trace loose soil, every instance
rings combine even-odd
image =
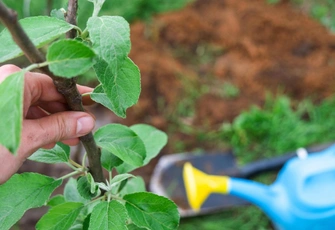
[[[136,123],[148,123],[168,132],[170,142],[161,154],[170,154],[179,150],[176,146],[183,142],[182,150],[205,149],[217,149],[219,145],[212,145],[199,141],[199,132],[180,132],[183,126],[192,127],[193,130],[215,130],[225,122],[231,122],[239,114],[253,105],[262,106],[267,93],[289,95],[293,100],[310,99],[317,102],[334,94],[335,84],[335,37],[324,27],[297,8],[285,1],[276,5],[269,5],[263,0],[211,0],[203,1],[199,0],[182,10],[158,16],[148,23],[138,22],[131,25],[132,50],[130,56],[139,67],[142,75],[142,93],[138,104],[127,111],[127,120],[119,121],[130,125]],[[148,182],[155,161],[141,172]],[[238,94],[229,94],[232,85],[238,89]]]
[[[190,127],[195,130],[215,130],[224,122],[231,122],[239,114],[254,104],[262,106],[267,92],[274,94],[285,93],[295,100],[309,98],[317,102],[334,94],[335,84],[335,38],[321,25],[285,1],[276,5],[268,5],[265,0],[200,0],[179,11],[158,16],[147,22],[134,22],[131,27],[132,50],[130,56],[139,67],[142,75],[142,92],[138,104],[127,111],[127,119],[123,120],[117,118],[101,109],[97,116],[129,125],[137,123],[145,123],[150,124],[167,132],[169,136],[169,142],[160,155],[169,154],[181,150],[185,151],[199,148],[211,150],[219,147],[199,141],[198,132],[181,132],[182,127]],[[157,160],[156,158],[151,164],[136,172],[144,177],[147,183]]]

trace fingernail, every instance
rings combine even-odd
[[[77,120],[77,128],[76,133],[79,135],[84,135],[88,133],[93,129],[95,125],[95,121],[92,117],[88,116],[84,116],[86,117],[82,117]]]

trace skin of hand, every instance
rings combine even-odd
[[[51,149],[59,141],[69,145],[75,145],[79,143],[79,137],[87,134],[92,131],[95,125],[95,120],[89,113],[81,112],[68,111],[65,99],[56,89],[51,78],[43,74],[30,72],[25,73],[24,92],[23,121],[20,146],[15,156],[10,153],[6,148],[0,145],[0,185],[8,180],[21,166],[26,159],[40,147]],[[21,70],[16,65],[5,65],[0,67],[0,84],[11,74]],[[92,88],[78,85],[78,90],[81,94],[91,92]],[[83,102],[87,101],[87,97]]]

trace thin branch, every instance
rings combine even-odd
[[[82,142],[87,153],[88,159],[89,161],[90,171],[95,181],[99,182],[103,182],[104,178],[102,169],[100,155],[101,157],[101,151],[96,144],[92,133],[91,133],[79,138]],[[66,16],[66,21],[71,24],[76,25],[77,25],[76,19],[78,6],[78,1],[76,0],[69,0],[68,3],[68,8]],[[66,37],[71,39],[76,37],[77,30],[72,30],[66,33]],[[71,87],[74,87],[77,92],[75,78],[72,78],[67,80],[71,80],[74,85],[74,86]],[[78,104],[82,106],[82,99],[80,94],[76,94],[81,97],[79,98],[74,96],[74,99],[75,98],[81,101]]]
[[[69,23],[73,25],[77,25],[76,16],[77,16],[78,2],[77,0],[69,0],[68,3],[68,7],[66,15],[66,21]],[[66,37],[71,39],[76,37],[77,30],[73,29],[66,33]]]
[[[47,15],[50,15],[52,9],[53,1],[54,0],[47,0],[47,8],[46,9],[47,13],[46,11]]]
[[[40,63],[45,61],[45,58],[43,56],[37,49],[23,30],[18,22],[17,17],[17,13],[14,11],[8,8],[4,5],[2,1],[0,1],[0,19],[2,23],[6,26],[12,35],[13,38],[16,43],[26,55],[30,62],[35,63]]]
[[[75,78],[67,79],[62,79],[64,78],[60,79],[54,80],[54,84],[56,85],[58,91],[63,95],[64,95],[71,110],[78,111],[84,111],[84,109],[82,105],[82,100],[81,96],[77,90],[76,84],[76,80]],[[68,10],[66,14],[66,21],[69,23],[73,25],[77,25],[76,22],[76,16],[78,3],[77,0],[69,0],[68,5]],[[76,37],[77,30],[73,29],[66,33],[66,38],[72,39]]]
[[[41,54],[29,38],[22,28],[17,19],[17,13],[11,9],[7,8],[3,3],[4,2],[0,1],[0,20],[10,32],[14,41],[21,49],[31,63],[42,63],[46,61],[45,57]],[[56,80],[61,80],[62,78],[54,76],[49,70],[47,67],[42,67],[41,70],[53,79]]]
[[[0,20],[8,29],[17,45],[19,46],[29,60],[33,63],[41,63],[45,62],[45,58],[38,50],[26,34],[20,25],[17,19],[17,14],[14,10],[8,9],[0,0]],[[53,74],[49,71],[48,67],[42,67],[40,70],[52,78],[57,89],[65,98],[68,104],[70,109],[74,111],[84,111],[82,103],[81,96],[77,89],[75,80],[58,77]],[[99,182],[103,182],[104,180],[100,158],[101,153],[94,140],[92,133],[87,134],[87,135],[80,138],[87,152],[90,166],[90,171],[95,181]],[[71,18],[76,16],[76,11],[73,11],[72,9],[77,9],[77,0],[69,0],[69,8],[71,8],[71,14]]]

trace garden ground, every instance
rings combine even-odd
[[[208,143],[199,138],[199,132],[194,133],[190,130],[210,131],[218,129],[224,122],[232,122],[237,115],[255,105],[263,106],[267,93],[288,95],[294,102],[308,98],[316,103],[334,94],[335,84],[335,37],[324,27],[297,8],[288,3],[269,5],[263,0],[224,0],[209,0],[205,2],[200,0],[182,10],[158,16],[148,23],[137,22],[132,25],[132,50],[130,56],[142,71],[142,93],[138,104],[127,111],[127,119],[119,121],[129,125],[136,123],[148,123],[168,132],[169,142],[162,154],[201,149],[209,150],[218,148],[218,143]],[[152,167],[148,167],[149,176]]]

